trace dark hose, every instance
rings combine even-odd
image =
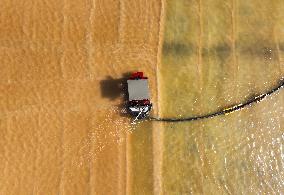
[[[279,82],[279,84],[275,87],[269,91],[265,93],[258,96],[254,97],[243,103],[226,108],[216,112],[203,115],[199,116],[195,116],[182,118],[166,118],[150,117],[147,119],[155,121],[172,122],[179,122],[192,121],[210,118],[215,117],[221,115],[225,115],[242,109],[249,106],[254,103],[257,103],[263,100],[264,98],[273,94],[280,90],[280,89],[284,87],[284,78],[282,78]]]

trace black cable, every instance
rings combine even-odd
[[[210,118],[222,115],[224,115],[243,109],[246,107],[250,106],[251,104],[260,102],[261,101],[266,97],[271,95],[278,91],[282,88],[284,87],[284,78],[282,78],[279,82],[279,84],[275,87],[269,91],[265,93],[258,96],[254,97],[243,103],[226,108],[216,112],[203,115],[199,116],[188,117],[184,118],[164,118],[150,117],[147,119],[156,121],[173,122],[179,122],[192,121]]]

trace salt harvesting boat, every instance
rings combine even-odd
[[[150,96],[148,84],[148,78],[143,75],[143,72],[134,72],[127,81],[128,91],[128,109],[129,113],[138,119],[140,119],[144,118],[148,116],[152,107],[152,105],[150,101]]]

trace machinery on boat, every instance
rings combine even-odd
[[[144,118],[148,116],[152,107],[152,105],[150,101],[150,95],[148,85],[148,78],[143,75],[143,72],[134,72],[127,81],[128,91],[128,110],[130,114],[134,116],[138,119],[140,119]]]

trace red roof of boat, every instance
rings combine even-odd
[[[145,77],[143,74],[145,73],[141,72],[136,72],[132,73],[132,74],[129,79],[131,80],[140,79],[148,79],[148,77]]]

